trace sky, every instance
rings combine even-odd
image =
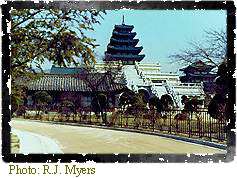
[[[198,41],[203,42],[205,38],[205,30],[226,30],[226,11],[222,10],[135,10],[123,9],[121,10],[114,10],[106,11],[107,15],[103,15],[104,19],[100,19],[101,25],[97,24],[94,26],[95,30],[87,33],[89,36],[95,38],[98,45],[101,45],[94,50],[98,56],[102,57],[106,49],[113,31],[114,25],[122,23],[122,16],[125,15],[125,24],[130,25],[134,25],[133,31],[137,33],[136,38],[140,40],[137,46],[143,46],[143,51],[140,53],[146,55],[142,62],[160,63],[162,71],[167,72],[177,72],[181,66],[179,63],[171,63],[172,59],[169,56],[181,50],[189,47],[189,42]]]
[[[143,50],[141,53],[146,55],[142,62],[160,63],[162,71],[176,72],[180,66],[176,63],[171,63],[169,56],[181,50],[189,47],[189,42],[194,41],[198,41],[203,42],[205,38],[205,30],[226,30],[226,11],[218,10],[110,10],[104,16],[104,20],[101,20],[101,25],[95,25],[95,32],[91,33],[91,36],[97,40],[97,42],[100,46],[96,50],[96,54],[103,55],[111,36],[115,24],[121,24],[123,14],[125,17],[125,24],[134,25],[133,31],[137,33],[136,38],[140,40],[137,46],[143,46]]]

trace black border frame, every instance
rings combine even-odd
[[[3,56],[2,65],[2,141],[2,158],[4,162],[24,163],[22,162],[42,163],[49,162],[54,163],[59,162],[68,163],[74,160],[77,162],[83,162],[90,161],[112,163],[116,162],[123,163],[127,162],[134,163],[140,163],[151,162],[155,163],[162,162],[174,162],[178,163],[187,162],[220,162],[218,161],[229,162],[234,160],[236,146],[235,142],[236,138],[235,132],[230,130],[235,128],[235,117],[234,108],[236,95],[235,86],[236,80],[232,77],[235,71],[236,61],[235,62],[236,57],[234,53],[234,41],[235,37],[234,30],[236,25],[236,21],[235,17],[236,9],[233,1],[202,1],[198,2],[190,1],[167,2],[157,1],[144,1],[138,2],[134,1],[130,2],[126,1],[88,1],[82,1],[72,2],[60,1],[51,2],[47,4],[43,2],[35,3],[31,1],[18,1],[16,2],[7,2],[7,4],[2,5],[2,28],[3,32],[2,45]],[[7,24],[10,20],[10,11],[11,7],[16,9],[29,8],[61,8],[65,9],[69,8],[86,9],[92,8],[110,10],[124,8],[152,10],[150,9],[163,10],[167,9],[188,10],[200,9],[211,10],[227,10],[227,43],[228,41],[227,49],[228,65],[230,81],[228,85],[230,89],[230,93],[228,93],[228,105],[230,109],[229,114],[230,122],[227,127],[227,154],[218,154],[201,156],[192,154],[188,156],[184,154],[126,154],[87,154],[84,156],[81,154],[30,154],[26,155],[20,154],[10,154],[10,131],[11,129],[9,123],[10,119],[10,109],[9,111],[10,99],[9,91],[7,84],[10,74],[10,51],[9,47],[10,43],[10,34],[7,33]]]

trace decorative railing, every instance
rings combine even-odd
[[[81,124],[94,125],[102,125],[113,128],[117,127],[136,130],[147,131],[155,133],[162,133],[171,135],[175,135],[181,137],[185,137],[225,144],[227,140],[227,124],[228,122],[224,115],[225,114],[218,114],[224,116],[218,118],[212,118],[206,110],[199,110],[191,112],[186,112],[179,110],[173,110],[165,111],[161,113],[157,113],[156,110],[146,109],[134,111],[130,114],[125,110],[118,108],[117,111],[111,110],[103,113],[105,114],[102,117],[99,113],[95,114],[89,109],[83,110],[83,109],[73,114],[69,115],[60,114],[56,112],[48,112],[47,114],[35,115],[27,115],[23,116],[27,119],[35,119],[47,121],[62,122],[73,122]]]

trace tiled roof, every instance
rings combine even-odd
[[[51,74],[76,74],[80,73],[82,69],[80,68],[74,68],[76,67],[71,68],[67,67],[69,68],[64,67],[60,67],[52,66],[51,70],[50,71]]]
[[[188,71],[193,68],[200,71],[209,71],[215,67],[216,66],[208,65],[202,61],[200,60],[199,60],[195,62],[190,65],[189,65],[186,67],[179,70],[182,71]]]
[[[96,74],[90,74],[91,76],[90,78],[84,79],[78,76],[74,75],[54,75],[50,74],[44,75],[41,77],[33,81],[31,81],[27,84],[28,90],[37,90],[56,91],[75,91],[86,92],[95,91],[95,90],[101,92],[109,92],[121,90],[125,88],[126,86],[122,84],[113,82],[109,77],[109,76],[104,77],[102,76],[103,74],[98,73]],[[94,91],[91,86],[90,88],[91,83],[93,84],[95,88]]]

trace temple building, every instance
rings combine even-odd
[[[85,110],[91,110],[91,102],[96,93],[97,94],[102,93],[106,95],[108,103],[107,111],[112,111],[116,107],[118,107],[118,102],[119,94],[126,90],[126,86],[118,80],[111,80],[111,75],[108,73],[104,73],[93,71],[92,70],[88,71],[82,67],[74,68],[69,68],[52,66],[49,74],[43,74],[34,80],[27,82],[19,82],[26,85],[28,90],[27,93],[28,96],[27,101],[27,107],[34,107],[35,104],[34,95],[37,91],[46,91],[52,98],[52,104],[49,109],[52,110],[56,109],[63,101],[70,101],[75,105],[76,109]]]
[[[135,35],[136,37],[136,32],[132,32],[132,31],[134,27],[133,25],[125,25],[124,21],[124,17],[123,16],[123,21],[121,25],[115,25],[112,33],[112,37],[110,38],[110,42],[107,47],[107,51],[105,53],[105,61],[121,61],[125,65],[134,65],[136,61],[137,62],[140,62],[145,56],[144,54],[140,55],[139,53],[142,51],[143,47],[136,47],[136,46],[139,41],[139,39],[134,39]]]
[[[214,81],[217,76],[216,74],[212,72],[215,66],[206,64],[203,61],[199,60],[195,62],[194,62],[190,65],[187,66],[187,67],[180,69],[185,75],[180,77],[180,81],[184,83],[203,83],[204,88],[204,92],[209,94],[213,94],[215,91],[215,83]]]

